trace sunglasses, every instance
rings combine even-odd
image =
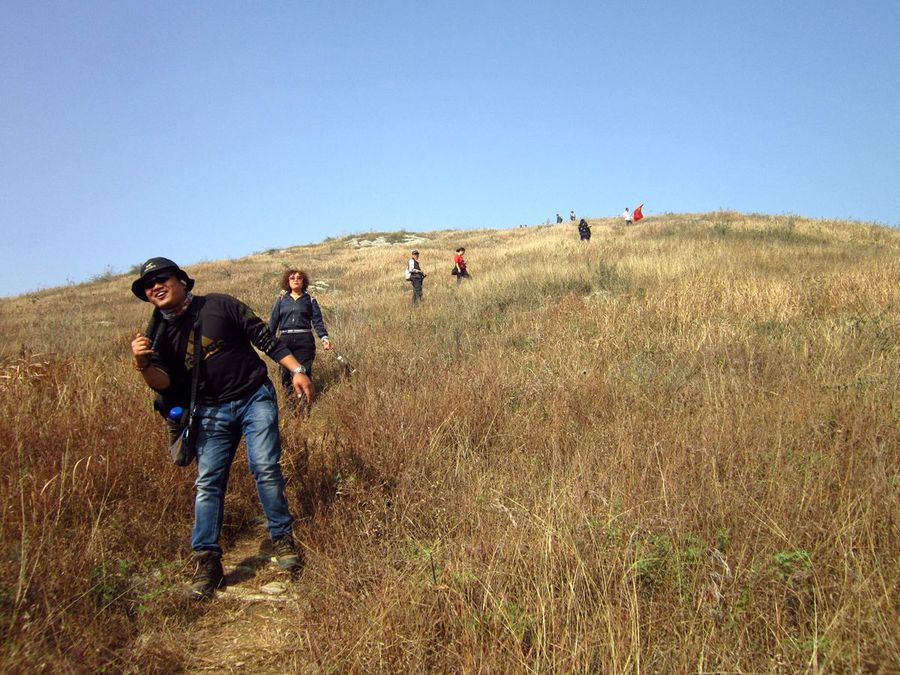
[[[157,284],[165,284],[173,275],[170,273],[161,273],[148,278],[144,281],[143,286],[144,290],[148,290],[152,288]]]

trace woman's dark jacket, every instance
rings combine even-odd
[[[308,334],[312,338],[312,328],[321,339],[326,339],[328,335],[319,305],[315,299],[305,292],[298,298],[294,299],[291,294],[286,292],[276,298],[269,321],[269,330],[274,334],[281,332],[284,336],[295,335],[294,331],[304,331],[298,335]]]

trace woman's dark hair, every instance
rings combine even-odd
[[[460,248],[456,249],[456,253],[464,252],[465,250],[465,248],[463,247],[458,247]]]
[[[283,274],[281,282],[281,286],[284,291],[290,292],[289,278],[294,274],[300,274],[302,278],[302,283],[301,292],[305,292],[309,285],[309,276],[305,271],[297,269],[288,269]]]

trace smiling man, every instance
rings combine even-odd
[[[140,333],[131,342],[134,365],[148,386],[163,395],[189,390],[194,357],[194,325],[200,326],[202,350],[198,397],[197,473],[192,547],[197,564],[190,591],[196,598],[211,598],[223,579],[219,538],[224,516],[224,501],[231,464],[242,436],[246,438],[248,461],[265,514],[276,560],[281,568],[293,571],[301,565],[292,534],[293,517],[289,511],[280,461],[281,448],[275,392],[264,362],[253,347],[292,372],[292,385],[298,397],[314,398],[313,387],[302,365],[249,307],[232,296],[223,294],[192,295],[194,281],[171,259],[159,257],[146,260],[132,286],[133,295],[157,308],[159,327],[153,339]]]

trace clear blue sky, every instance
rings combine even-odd
[[[900,2],[894,0],[546,2],[496,1],[136,2],[0,0],[0,296],[82,280],[106,270],[124,271],[150,256],[167,255],[186,265],[367,230],[504,227],[543,222],[559,212],[601,217],[645,201],[647,214],[731,209],[900,224]]]

